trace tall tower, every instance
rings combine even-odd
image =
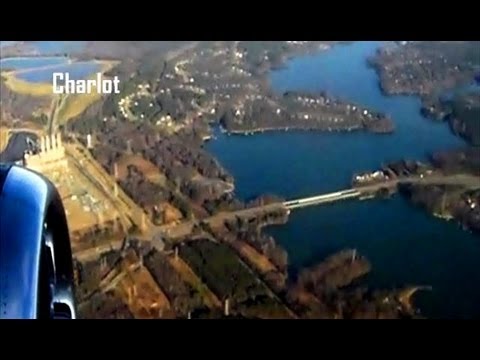
[[[56,150],[57,149],[56,136],[57,135],[53,135],[49,136],[50,138],[51,144],[51,148],[52,150]]]
[[[41,136],[43,137],[40,137],[40,153],[44,153],[46,150],[45,137]]]
[[[145,212],[142,211],[141,216],[141,231],[144,232],[146,231],[146,216]]]
[[[58,133],[56,135],[56,140],[57,146],[58,148],[62,148],[63,147],[61,135],[62,134]]]
[[[45,136],[45,152],[47,152],[51,150],[50,138],[49,136]]]
[[[118,178],[118,166],[117,162],[114,162],[113,167],[114,177],[116,181]]]
[[[92,138],[91,134],[88,134],[87,137],[87,149],[91,149],[93,148],[92,145]]]
[[[229,298],[227,298],[225,299],[224,308],[224,314],[225,316],[229,316]]]

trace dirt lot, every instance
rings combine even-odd
[[[64,168],[48,171],[45,175],[52,180],[57,187],[62,198],[65,207],[69,229],[72,232],[85,230],[108,221],[115,219],[118,215],[113,205],[106,196],[79,171],[76,167],[69,163],[66,169]]]
[[[123,300],[128,306],[135,318],[146,318],[173,317],[169,301],[163,292],[160,290],[147,269],[141,267],[132,271],[127,271],[127,274],[120,281],[116,289]]]

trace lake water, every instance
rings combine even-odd
[[[75,80],[88,78],[91,75],[97,72],[101,72],[101,65],[95,62],[91,61],[84,61],[82,62],[77,62],[69,64],[61,64],[57,66],[53,66],[39,69],[34,69],[20,72],[16,75],[18,78],[29,82],[40,83],[52,83],[52,76],[53,72],[59,72],[63,73],[68,72],[70,79]]]
[[[326,91],[330,94],[344,98],[386,113],[394,119],[397,128],[393,135],[378,135],[361,132],[354,133],[286,132],[270,133],[246,137],[217,133],[217,140],[209,142],[206,146],[235,177],[236,191],[239,197],[246,199],[265,193],[279,194],[288,199],[348,188],[354,173],[378,168],[382,163],[407,158],[425,161],[432,151],[463,146],[465,142],[451,134],[446,124],[434,122],[421,116],[419,98],[407,96],[385,97],[379,90],[377,74],[366,65],[366,59],[374,54],[381,42],[357,42],[352,44],[337,46],[328,51],[292,59],[284,69],[273,72],[270,79],[274,89],[279,92],[290,90]],[[348,201],[292,211],[288,224],[267,229],[288,252],[293,277],[300,268],[319,262],[332,253],[348,247],[357,249],[371,261],[374,270],[363,280],[372,286],[387,287],[411,284],[432,285],[432,291],[417,293],[415,302],[425,316],[439,318],[480,318],[480,265],[480,238],[460,229],[455,223],[436,219],[421,209],[414,207],[401,196],[386,200]]]
[[[48,66],[53,65],[57,65],[66,63],[69,59],[65,57],[14,57],[12,58],[0,59],[0,71],[11,70],[17,70]]]
[[[42,55],[49,55],[70,54],[81,51],[86,45],[88,41],[21,41],[5,41],[1,40],[0,43],[0,48],[10,46],[16,43],[20,43],[20,47],[24,53]]]
[[[0,48],[13,45],[17,42],[15,41],[0,41]]]
[[[81,50],[86,45],[87,41],[34,41],[30,43],[35,49],[39,53],[45,55],[54,54],[69,53]]]

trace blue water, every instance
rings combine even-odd
[[[79,51],[86,45],[87,41],[33,41],[31,43],[37,52],[44,55],[54,54],[69,53]]]
[[[8,46],[13,45],[17,42],[15,41],[0,41],[0,48]]]
[[[75,80],[88,78],[91,75],[101,70],[101,65],[92,61],[87,61],[83,62],[79,62],[50,67],[42,69],[34,69],[22,72],[17,74],[18,78],[29,82],[40,83],[52,83],[52,76],[53,72],[59,72],[63,73],[68,72],[70,79]]]
[[[86,47],[87,41],[25,41],[21,42],[17,41],[0,41],[0,48],[6,47],[12,45],[16,43],[21,43],[20,46],[24,53],[40,55],[51,55],[70,54],[79,52]]]
[[[9,70],[15,70],[33,68],[66,63],[68,59],[64,57],[15,57],[11,58],[0,59],[0,71]]]
[[[217,134],[218,139],[205,145],[235,177],[237,195],[245,200],[263,193],[273,193],[292,198],[347,188],[353,173],[375,169],[385,162],[406,158],[424,160],[432,151],[463,146],[464,142],[451,134],[446,124],[438,123],[423,118],[420,113],[420,102],[418,98],[405,96],[386,97],[380,92],[376,73],[366,66],[366,58],[373,55],[381,42],[358,42],[353,44],[338,46],[327,52],[291,59],[286,68],[271,73],[271,83],[276,91],[295,90],[326,91],[331,94],[368,106],[391,115],[396,124],[396,132],[391,135],[378,135],[361,132],[348,134],[309,132],[271,133],[246,137]],[[355,247],[372,262],[373,271],[365,280],[369,285],[385,287],[410,284],[432,285],[433,291],[417,293],[415,300],[423,314],[429,317],[446,318],[480,318],[480,268],[477,263],[480,258],[480,238],[460,229],[455,223],[436,219],[399,196],[386,200],[349,201],[293,211],[288,224],[267,230],[287,249],[293,275],[298,269],[320,261],[332,253],[347,247]]]

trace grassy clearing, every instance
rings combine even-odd
[[[53,97],[53,92],[52,85],[47,83],[34,83],[25,81],[20,79],[15,76],[15,72],[6,72],[1,74],[5,81],[5,85],[11,90],[16,93],[24,95],[28,95],[37,97],[44,96],[48,96]]]
[[[4,127],[0,127],[0,152],[2,152],[6,146],[7,145],[9,136],[8,129]]]
[[[66,97],[62,104],[57,111],[56,118],[56,125],[63,125],[69,120],[79,115],[84,111],[91,105],[97,101],[102,97],[102,94],[98,94],[95,92],[88,94],[74,94],[66,95]]]
[[[142,267],[133,271],[129,271],[125,277],[121,279],[119,284],[116,289],[123,300],[128,306],[135,318],[154,318],[161,317],[162,312],[168,312],[170,309],[170,304],[166,296],[158,287],[148,271]]]
[[[56,126],[65,124],[69,120],[79,115],[94,103],[100,99],[103,95],[93,92],[90,94],[72,94],[66,95],[60,106],[57,110],[55,121]],[[54,98],[52,84],[46,83],[35,83],[22,80],[16,77],[16,71],[11,71],[2,73],[2,76],[5,80],[5,85],[11,90],[19,94],[38,97],[43,96]],[[96,60],[95,62],[101,66],[100,72],[104,73],[110,70],[120,62],[116,61]],[[92,74],[88,79],[95,79],[96,74]]]
[[[65,97],[57,111],[55,120],[56,126],[66,124],[70,119],[75,117],[79,115],[94,103],[101,99],[102,94],[98,94],[95,90],[91,94],[70,94]],[[116,61],[107,61],[95,60],[96,63],[101,65],[101,72],[104,73],[110,70],[120,62]],[[92,74],[88,79],[96,79],[96,74]],[[105,79],[109,79],[106,76]]]

